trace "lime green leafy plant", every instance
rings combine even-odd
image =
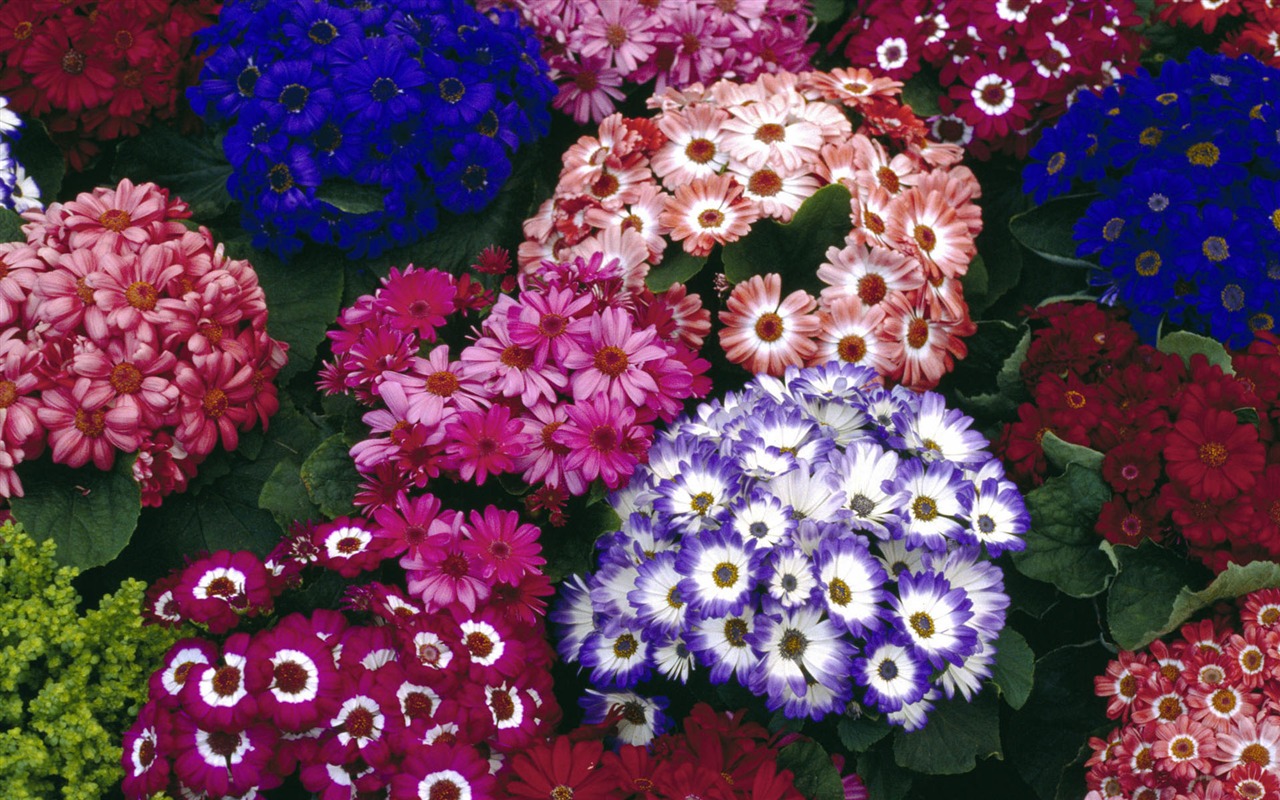
[[[0,796],[8,800],[84,800],[101,797],[121,779],[120,740],[146,698],[149,669],[176,639],[177,633],[154,626],[143,627],[140,611],[146,584],[130,578],[116,592],[102,598],[96,609],[81,611],[81,599],[72,584],[79,570],[56,564],[54,541],[36,542],[20,528],[8,523],[0,525]]]

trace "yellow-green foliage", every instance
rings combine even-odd
[[[153,626],[143,627],[140,611],[146,584],[127,579],[115,593],[102,598],[96,609],[78,613],[80,598],[70,583],[79,571],[56,565],[54,542],[35,543],[23,530],[7,524],[0,526],[0,798],[7,800],[96,800],[121,779],[120,741],[146,698],[148,674],[175,638],[175,633]]]

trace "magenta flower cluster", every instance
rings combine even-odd
[[[264,560],[248,552],[220,551],[153,585],[145,612],[151,621],[173,625],[195,622],[213,635],[178,640],[151,678],[149,700],[123,741],[124,793],[130,800],[164,790],[175,796],[250,796],[275,788],[296,772],[304,788],[322,798],[347,798],[371,791],[394,797],[459,796],[447,790],[471,786],[483,794],[495,784],[493,773],[507,756],[548,735],[561,716],[551,686],[552,649],[545,639],[543,597],[550,594],[534,526],[517,524],[517,514],[489,507],[482,513],[442,512],[433,497],[429,520],[409,512],[410,523],[385,527],[346,517],[317,526],[299,526]],[[277,597],[300,582],[305,566],[320,566],[350,578],[400,553],[409,572],[409,592],[376,581],[349,587],[345,593],[344,612],[321,608],[276,619],[253,633],[235,630],[245,618],[271,616]]]
[[[219,442],[230,451],[238,445],[239,434],[267,421],[279,408],[273,379],[285,362],[285,345],[266,334],[267,306],[255,272],[248,262],[228,258],[204,227],[192,231],[181,222],[191,216],[188,205],[152,183],[136,185],[125,179],[114,189],[102,188],[24,215],[26,241],[0,244],[0,496],[22,496],[23,488],[14,467],[49,448],[55,463],[111,469],[117,454],[137,454],[132,473],[142,487],[144,505],[158,505],[166,494],[184,489],[200,464]]]
[[[448,318],[458,310],[477,306],[470,282],[433,269],[392,270],[376,293],[362,297],[340,315],[339,330],[330,333],[335,359],[323,368],[320,385],[328,393],[351,393],[374,409],[363,417],[371,433],[350,452],[367,483],[358,499],[370,513],[390,504],[389,499],[442,475],[482,485],[492,475],[515,474],[537,490],[531,502],[551,511],[554,522],[568,495],[581,495],[597,477],[612,489],[624,484],[650,447],[656,419],[670,421],[681,413],[685,398],[705,396],[711,384],[703,375],[710,365],[695,355],[709,327],[709,314],[679,286],[661,295],[626,289],[618,262],[597,256],[545,266],[537,276],[521,276],[517,295],[501,295],[468,344],[459,349],[437,339]]]

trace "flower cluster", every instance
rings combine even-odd
[[[393,269],[375,294],[363,296],[339,317],[340,330],[329,333],[336,358],[322,370],[321,386],[327,393],[348,392],[376,408],[364,416],[372,434],[350,450],[358,468],[369,480],[369,506],[376,506],[396,491],[422,487],[442,473],[481,485],[493,475],[514,474],[539,490],[533,497],[554,513],[569,495],[582,495],[596,477],[612,488],[624,484],[652,442],[654,420],[672,420],[682,411],[685,398],[705,395],[711,384],[703,375],[709,365],[695,354],[710,324],[695,295],[686,297],[682,286],[658,296],[640,286],[634,293],[624,291],[619,266],[597,255],[547,267],[537,276],[521,276],[518,295],[501,295],[466,346],[454,349],[438,339],[449,315],[491,303],[466,276],[458,279],[434,269]],[[506,254],[492,251],[488,260],[511,266]]]
[[[865,71],[781,74],[743,85],[727,81],[662,93],[649,102],[659,111],[653,119],[606,118],[595,137],[582,137],[567,153],[556,193],[525,226],[526,241],[519,250],[522,269],[536,271],[543,260],[602,252],[619,260],[634,287],[681,242],[685,253],[701,257],[748,234],[756,220],[790,221],[803,202],[824,186],[839,183],[851,192],[850,234],[843,249],[832,249],[817,274],[831,287],[822,292],[821,306],[804,291],[783,299],[778,275],[741,283],[730,300],[721,341],[731,361],[777,376],[787,366],[820,363],[833,359],[869,365],[916,388],[929,388],[967,351],[960,337],[974,332],[959,279],[967,270],[981,226],[977,181],[968,169],[957,165],[960,149],[926,142],[923,124],[896,98],[902,84]],[[860,119],[855,130],[848,112]]]
[[[536,527],[514,525],[515,514],[489,508],[465,522],[461,513],[449,511],[421,522],[421,529],[400,525],[398,548],[387,532],[356,518],[297,528],[265,561],[245,552],[221,552],[197,561],[152,588],[147,614],[159,623],[195,622],[227,637],[188,637],[174,644],[150,679],[150,698],[123,742],[124,795],[138,799],[166,789],[178,796],[238,796],[274,788],[296,771],[305,789],[326,800],[376,792],[398,799],[492,798],[507,757],[545,736],[561,717],[551,686],[552,649],[545,641],[541,598],[551,591],[541,572]],[[233,630],[244,618],[270,615],[276,597],[300,580],[303,567],[312,563],[350,577],[407,548],[402,564],[418,559],[423,570],[409,572],[408,592],[374,581],[347,588],[344,613],[321,608],[278,618],[253,633]],[[531,592],[528,576],[542,580]]]
[[[806,70],[817,45],[806,43],[811,18],[806,0],[749,0],[742,2],[707,0],[683,3],[637,0],[481,0],[479,8],[516,8],[542,41],[542,53],[559,88],[554,107],[573,116],[576,123],[598,122],[611,114],[627,92],[652,81],[657,91],[722,79],[752,80],[765,73]]]
[[[193,106],[206,120],[228,127],[223,146],[234,171],[227,188],[244,206],[245,225],[255,233],[255,244],[289,256],[307,240],[336,245],[355,258],[419,240],[437,227],[440,213],[474,213],[489,204],[512,171],[512,156],[519,146],[547,132],[553,85],[544,77],[535,37],[510,13],[482,15],[461,0],[417,0],[369,5],[348,0],[302,4],[289,0],[231,0],[223,8],[217,26],[203,33],[203,45],[218,48],[206,61],[200,84],[188,91]]]
[[[1041,203],[1048,197],[1088,190],[1100,193],[1074,228],[1080,256],[1098,254],[1101,266],[1096,279],[1108,287],[1106,297],[1131,309],[1135,326],[1150,340],[1162,319],[1210,335],[1232,346],[1244,346],[1255,332],[1274,329],[1280,286],[1280,74],[1249,56],[1233,59],[1195,51],[1184,64],[1166,63],[1157,78],[1141,71],[1099,95],[1085,94],[1054,127],[1046,131],[1024,173],[1026,189]]]
[[[598,738],[606,733],[635,726],[633,719],[645,713],[635,701],[624,701],[612,706],[607,720],[595,726],[579,728],[564,736],[538,743],[514,758],[504,787],[507,798],[572,798],[576,800],[684,800],[692,796],[722,800],[800,800],[804,797],[795,787],[795,774],[777,764],[779,752],[795,735],[772,736],[760,725],[744,721],[745,712],[717,713],[706,703],[697,703],[683,723],[681,733],[662,735],[648,747],[623,742],[616,750],[605,750]],[[867,792],[856,774],[843,777],[844,800],[866,800]],[[842,758],[832,756],[837,769],[844,767]]]
[[[22,120],[8,108],[8,100],[0,95],[0,209],[9,209],[20,212],[41,208],[39,188],[17,160],[11,147],[19,136]]]
[[[886,714],[891,723],[913,730],[924,725],[935,701],[943,695],[971,698],[989,675],[1007,604],[1001,570],[984,556],[1021,548],[1028,520],[1023,500],[966,416],[947,408],[941,395],[884,388],[871,369],[833,363],[789,372],[784,381],[764,377],[676,422],[651,449],[648,463],[612,501],[623,521],[622,529],[599,540],[600,568],[586,579],[570,578],[551,617],[559,626],[558,648],[563,659],[580,663],[596,687],[627,690],[656,675],[685,683],[701,667],[716,685],[735,679],[792,719],[842,713],[852,700]]]
[[[1218,572],[1229,563],[1280,558],[1280,399],[1280,339],[1266,334],[1232,358],[1233,375],[1196,354],[1187,365],[1181,358],[1138,343],[1137,335],[1115,309],[1061,303],[1039,308],[1032,316],[1036,329],[1021,373],[1034,400],[1018,408],[1019,421],[1006,427],[997,446],[1014,477],[1025,485],[1041,484],[1049,471],[1042,443],[1047,431],[1064,441],[1103,452],[1101,474],[1115,494],[1103,507],[1095,529],[1113,544],[1137,545],[1143,540],[1185,542],[1191,554]]]
[[[54,797],[91,799],[107,796],[122,776],[115,754],[121,736],[144,700],[148,663],[159,658],[176,637],[170,632],[143,626],[138,611],[146,586],[130,578],[90,609],[73,586],[78,569],[58,566],[54,541],[36,542],[20,528],[7,523],[0,526],[0,614],[6,622],[0,630],[0,691],[6,700],[0,707],[0,729],[5,733],[0,762],[6,796],[15,800],[43,800]]]
[[[8,96],[15,111],[41,119],[75,168],[83,168],[99,150],[99,143],[134,135],[155,120],[173,118],[180,110],[181,91],[194,80],[201,60],[193,55],[193,34],[214,22],[220,4],[215,0],[164,0],[160,2],[136,2],[132,0],[88,0],[72,3],[8,0],[0,10],[0,93]]]
[[[1045,2],[1012,2],[1008,0],[908,0],[897,4],[858,0],[849,21],[831,43],[831,50],[843,43],[844,56],[853,64],[904,81],[927,67],[936,70],[943,92],[938,98],[940,113],[929,119],[931,131],[939,140],[964,145],[973,154],[983,159],[998,151],[1024,157],[1042,123],[1061,114],[1079,91],[1104,87],[1136,67],[1142,41],[1137,31],[1141,21],[1134,0],[1049,0]]]
[[[1176,25],[1198,28],[1218,41],[1218,51],[1232,57],[1248,54],[1273,67],[1280,67],[1280,8],[1267,0],[1198,0],[1192,3],[1181,0],[1154,0],[1154,18]]]
[[[1108,666],[1104,675],[1095,677],[1095,694],[1108,700],[1107,717],[1120,723],[1105,736],[1088,740],[1093,753],[1087,763],[1088,800],[1122,797],[1145,798],[1176,797],[1190,800],[1268,798],[1280,796],[1280,705],[1276,700],[1280,677],[1280,589],[1263,589],[1238,600],[1238,623],[1233,615],[1183,625],[1177,639],[1167,644],[1157,640],[1144,652],[1122,651]]]
[[[137,454],[132,473],[142,487],[144,505],[158,505],[164,495],[183,490],[201,462],[219,443],[230,451],[237,446],[240,433],[266,421],[279,408],[273,379],[285,361],[285,345],[266,334],[266,299],[250,264],[227,257],[205,227],[192,232],[182,222],[191,216],[187,205],[153,184],[134,185],[125,178],[115,189],[102,188],[24,215],[26,241],[0,244],[0,496],[23,494],[15,466],[50,447],[53,461],[77,468],[90,462],[102,470],[110,469],[118,454]]]

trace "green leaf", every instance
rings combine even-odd
[[[899,767],[894,763],[892,751],[887,747],[878,747],[858,756],[856,770],[868,790],[870,800],[902,800],[910,792],[914,778],[911,773]]]
[[[1231,357],[1222,344],[1211,338],[1184,331],[1176,331],[1161,338],[1156,348],[1161,352],[1179,355],[1189,367],[1192,355],[1203,354],[1208,360],[1209,364],[1219,366],[1226,375],[1234,375]]]
[[[1111,626],[1117,643],[1130,649],[1145,645],[1158,638],[1177,629],[1198,612],[1222,600],[1228,600],[1265,588],[1280,588],[1280,566],[1272,562],[1256,561],[1244,566],[1232,563],[1205,588],[1198,591],[1184,585],[1177,589],[1170,602],[1161,602],[1158,607],[1146,612],[1136,608],[1123,618],[1121,630],[1117,630],[1115,620]],[[1129,648],[1121,641],[1122,630],[1127,640],[1141,643]],[[1161,587],[1167,592],[1172,580],[1171,576],[1162,582]],[[1134,588],[1133,603],[1139,602]],[[1117,577],[1117,584],[1128,570]],[[1141,576],[1133,576],[1136,583]],[[1138,628],[1146,628],[1139,635]]]
[[[13,155],[16,160],[35,181],[39,188],[42,202],[45,206],[58,198],[66,171],[66,161],[61,149],[53,142],[42,123],[35,123],[28,119],[24,125],[21,136],[13,145]]]
[[[725,275],[732,283],[739,283],[755,275],[782,273],[784,286],[820,290],[821,283],[816,276],[817,267],[825,260],[829,247],[842,247],[851,230],[851,196],[847,188],[838,183],[822,187],[804,202],[789,223],[784,224],[771,220],[760,220],[746,236],[723,247],[722,255]]]
[[[17,242],[26,242],[26,237],[20,228],[25,223],[21,216],[11,209],[0,208],[0,243]]]
[[[1031,334],[1029,328],[1023,335],[1014,350],[1005,361],[996,377],[996,382],[999,393],[1011,399],[1023,398],[1028,395],[1021,374],[1021,367],[1027,356],[1031,340]]]
[[[1061,601],[1062,595],[1050,584],[1028,578],[1008,564],[1003,564],[1005,592],[1011,599],[1010,608],[1028,615],[1037,620],[1041,619]],[[1002,560],[1011,559],[1011,554],[1002,557]]]
[[[930,76],[920,73],[906,81],[901,91],[901,97],[904,104],[910,106],[917,116],[924,117],[936,116],[942,113],[938,99],[942,91],[936,79]]]
[[[1207,578],[1207,571],[1183,557],[1150,541],[1144,541],[1136,548],[1122,546],[1115,548],[1121,569],[1109,588],[1107,608],[1108,626],[1115,641],[1122,649],[1135,650],[1145,646],[1166,631],[1173,605],[1186,585],[1201,582]]]
[[[666,250],[661,264],[651,269],[645,279],[646,285],[652,292],[659,293],[665,291],[676,284],[683,284],[698,274],[707,262],[707,257],[694,256],[685,252],[680,244],[672,242]]]
[[[271,254],[252,248],[245,234],[226,239],[227,252],[235,258],[247,259],[255,269],[268,303],[267,329],[270,335],[289,344],[288,362],[277,378],[277,385],[284,386],[296,374],[310,371],[315,363],[317,348],[324,339],[327,328],[337,317],[341,307],[344,271],[339,257],[317,246],[308,246],[294,260],[287,264]]]
[[[844,0],[814,0],[813,7],[813,11],[815,20],[820,23],[827,23],[837,21],[844,13]]]
[[[777,758],[778,769],[789,769],[793,774],[796,789],[809,800],[844,800],[844,791],[839,772],[832,763],[829,755],[818,743],[811,741],[800,741],[780,749]]]
[[[1116,570],[1115,557],[1099,545],[1104,542],[1094,529],[1099,510],[1113,493],[1097,471],[1071,464],[1063,475],[1051,478],[1025,497],[1031,518],[1031,526],[1025,537],[1027,548],[1012,555],[1015,567],[1027,577],[1051,583],[1072,597],[1091,597],[1103,591]]]
[[[1073,237],[1073,228],[1096,198],[1094,194],[1060,197],[1012,217],[1009,222],[1009,230],[1019,242],[1033,252],[1050,261],[1062,265],[1090,269],[1097,268],[1094,263],[1076,256],[1077,245]]]
[[[882,718],[873,718],[864,714],[856,719],[843,718],[838,722],[837,730],[841,743],[846,750],[859,753],[867,751],[871,746],[885,738],[892,730],[891,726]]]
[[[965,299],[972,309],[979,307],[981,301],[985,300],[989,288],[988,271],[980,253],[972,259],[965,274],[960,277],[960,281]]]
[[[992,671],[992,680],[998,688],[1007,703],[1015,710],[1022,708],[1031,693],[1034,679],[1035,656],[1033,652],[1022,635],[1010,627],[1005,626],[995,644],[996,656]]]
[[[353,214],[380,213],[385,210],[385,197],[387,193],[383,187],[364,184],[338,179],[325,181],[316,191],[316,199],[329,204],[341,211]]]
[[[258,505],[271,512],[279,526],[286,530],[294,521],[320,520],[324,512],[312,501],[301,479],[299,463],[292,459],[283,459],[276,464],[264,483],[259,495]]]
[[[329,518],[355,514],[353,499],[358,489],[360,478],[342,435],[336,434],[326,439],[302,462],[300,476],[310,498]]]
[[[226,187],[232,168],[212,130],[185,135],[168,126],[159,125],[149,128],[136,137],[125,140],[119,148],[112,174],[115,181],[125,177],[136,183],[151,181],[167,189],[174,195],[190,204],[195,218],[199,220],[217,217],[227,210],[233,202]]]
[[[1064,469],[1071,464],[1077,464],[1088,469],[1100,470],[1105,457],[1103,453],[1088,447],[1064,441],[1051,431],[1047,431],[1042,438],[1041,443],[1047,459],[1052,464],[1060,469]]]
[[[895,733],[893,749],[896,763],[900,766],[917,772],[935,775],[958,774],[968,772],[975,767],[977,758],[1002,757],[999,729],[998,705],[992,693],[982,693],[969,703],[958,697],[949,701],[940,702],[928,716],[928,721],[923,729],[910,733],[899,731]]]
[[[26,496],[10,498],[12,514],[36,540],[53,539],[57,544],[57,559],[62,563],[84,569],[109,563],[125,548],[134,533],[141,509],[141,491],[131,472],[135,456],[122,457],[118,455],[111,470],[103,471],[90,465],[77,469],[54,463],[47,458],[21,464],[17,470],[23,484]]]

